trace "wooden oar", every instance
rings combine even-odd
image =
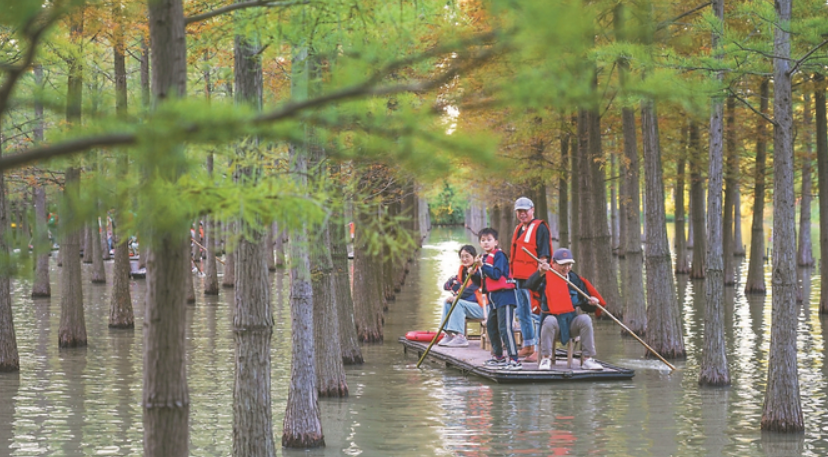
[[[199,243],[193,238],[191,237],[192,242],[194,243],[202,249],[203,249],[208,252],[208,251],[204,246]],[[222,264],[223,265],[225,265],[225,262],[218,258],[218,256],[216,256],[216,260]]]
[[[595,305],[600,309],[638,341],[647,349],[669,367],[674,371],[677,369],[671,364],[663,357],[659,354],[631,330],[613,315],[604,307],[599,303]],[[550,268],[552,272],[562,279],[572,287],[579,293],[589,300],[590,296],[584,292],[565,277],[555,270]],[[522,247],[523,251],[530,255],[533,259],[539,263],[541,263],[540,259],[539,259],[524,247]]]
[[[426,350],[420,358],[415,367],[419,368],[421,364],[439,337],[443,330],[455,307],[459,301],[472,276],[470,271],[462,284],[451,307],[443,320],[441,325],[439,329],[434,336]]]

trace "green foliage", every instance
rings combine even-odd
[[[447,181],[443,181],[439,193],[431,192],[429,198],[429,208],[431,215],[432,223],[439,225],[462,225],[465,220],[465,211],[468,205],[468,199],[463,196],[464,192],[460,191]]]

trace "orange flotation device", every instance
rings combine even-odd
[[[422,342],[431,342],[437,332],[429,331],[409,331],[405,336],[407,340]],[[439,341],[445,336],[442,333],[438,336],[437,341]]]

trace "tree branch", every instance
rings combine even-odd
[[[807,60],[812,54],[825,45],[828,44],[828,38],[821,43],[806,53],[803,57],[796,61],[793,67],[787,73],[788,76],[793,75],[803,62]]]
[[[108,135],[96,136],[71,140],[56,145],[40,147],[26,150],[22,152],[0,158],[0,170],[4,170],[21,166],[37,161],[88,150],[97,147],[107,147],[132,145],[138,142],[135,134],[110,134]]]
[[[693,14],[713,4],[711,2],[707,2],[681,14],[673,19],[667,21],[663,21],[657,24],[656,31],[659,31],[680,20],[683,18]]]
[[[198,22],[226,13],[241,9],[264,6],[269,7],[284,7],[310,3],[310,0],[302,0],[277,2],[270,0],[255,0],[247,2],[231,4],[208,12],[190,16],[185,18],[185,24],[187,25]]]
[[[757,110],[746,100],[739,96],[736,92],[729,88],[728,92],[732,95],[739,101],[756,114],[765,119],[769,123],[775,126],[778,125],[776,121],[765,114]]]

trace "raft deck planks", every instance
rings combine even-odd
[[[580,369],[580,361],[573,356],[572,369],[566,368],[566,352],[558,348],[556,362],[552,370],[537,370],[538,362],[523,362],[523,369],[518,371],[491,369],[482,364],[491,357],[489,351],[481,350],[479,341],[469,341],[469,346],[465,348],[454,347],[450,348],[434,345],[428,355],[427,360],[444,362],[446,366],[457,369],[465,374],[470,373],[500,383],[522,383],[564,381],[585,381],[628,380],[634,376],[634,370],[616,366],[597,360],[605,369],[601,371],[585,370]],[[400,337],[398,341],[403,345],[406,353],[410,351],[419,359],[428,347],[428,342],[417,342],[408,340],[404,337]]]

